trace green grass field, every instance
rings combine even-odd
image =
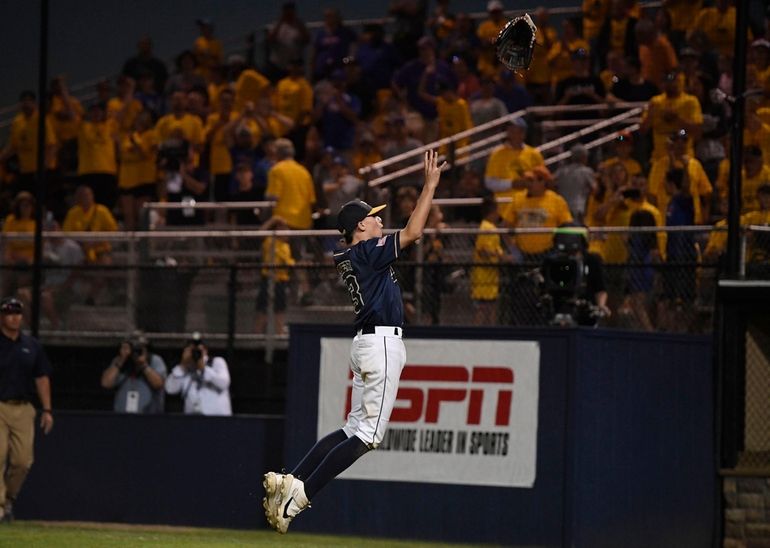
[[[141,526],[117,524],[46,522],[32,522],[18,521],[8,525],[0,525],[0,547],[47,548],[68,548],[155,547],[171,548],[220,547],[248,546],[253,547],[347,547],[400,548],[437,547],[443,545],[438,543],[379,540],[368,538],[290,533],[284,536],[272,531],[252,531],[154,526]],[[453,547],[470,546],[452,544]]]

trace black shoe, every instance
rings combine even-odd
[[[0,519],[0,524],[9,524],[14,521],[13,506],[11,501],[7,501],[4,509],[4,513],[2,519]]]

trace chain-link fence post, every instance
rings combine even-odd
[[[424,275],[423,266],[425,247],[422,240],[416,241],[416,249],[415,282],[414,291],[415,323],[419,324],[422,317],[422,300]]]
[[[128,268],[126,278],[126,317],[129,331],[133,332],[137,327],[137,316],[136,312],[137,304],[137,290],[138,278],[137,273],[138,265],[137,240],[133,232],[128,239]]]
[[[271,242],[268,260],[267,301],[267,311],[266,309],[267,318],[265,348],[265,360],[268,364],[272,363],[275,344],[276,327],[275,318],[275,303],[276,251],[277,238],[274,232]]]
[[[748,230],[743,230],[743,228],[740,232],[740,241],[739,254],[740,258],[739,263],[739,275],[740,279],[745,279],[746,273],[747,246]]]
[[[236,324],[236,311],[237,301],[236,297],[237,293],[238,269],[237,265],[233,264],[229,268],[228,289],[227,329],[227,346],[226,350],[228,362],[232,363],[234,358],[235,332]]]

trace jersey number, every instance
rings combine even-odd
[[[363,298],[360,292],[360,287],[355,274],[349,273],[343,278],[349,292],[354,308],[356,314],[360,313],[361,309],[363,308],[364,302]]]

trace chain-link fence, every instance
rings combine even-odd
[[[331,252],[340,243],[337,231],[180,231],[176,232],[46,234],[41,303],[41,333],[44,339],[98,339],[118,337],[137,327],[159,337],[181,337],[197,329],[209,338],[236,345],[285,344],[288,322],[352,323],[353,314],[346,288],[338,279]],[[539,229],[500,230],[481,233],[475,229],[427,230],[421,241],[406,252],[394,266],[403,291],[407,325],[594,325],[641,330],[701,333],[711,329],[718,256],[709,251],[710,226],[676,229],[648,228],[591,230],[588,253],[553,250],[553,233]],[[31,301],[31,266],[20,260],[4,263],[0,271],[3,294],[14,294]],[[22,258],[32,245],[29,236],[5,236],[2,241],[4,252]],[[603,267],[591,257],[596,253],[604,258]]]
[[[739,455],[736,469],[770,470],[770,408],[767,404],[767,399],[770,392],[770,321],[765,314],[752,314],[747,323],[745,354],[745,397],[743,449]]]

